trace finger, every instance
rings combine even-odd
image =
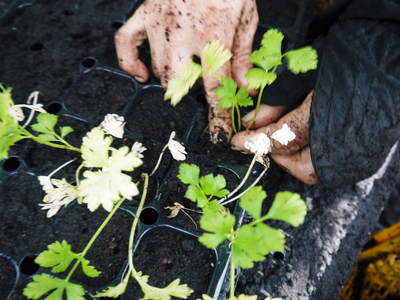
[[[270,124],[275,121],[286,111],[287,107],[285,106],[272,106],[261,104],[257,115],[255,116],[256,110],[253,110],[247,114],[242,118],[242,123],[245,128],[254,129],[269,125]],[[254,123],[252,122],[254,118],[255,115]],[[251,123],[253,125],[250,127],[249,127]]]
[[[218,103],[218,98],[216,94],[215,90],[219,85],[219,80],[215,77],[221,78],[230,76],[230,64],[225,62],[225,65],[220,68],[216,71],[216,77],[210,76],[203,76],[203,82],[207,100],[209,105],[209,128],[211,139],[211,141],[215,143],[220,142],[226,142],[230,140],[232,133],[232,129],[230,109],[225,109],[221,107]],[[202,64],[205,65],[204,57],[201,57]]]
[[[162,86],[166,89],[170,80],[175,78],[181,75],[183,70],[189,61],[191,61],[193,55],[191,49],[181,47],[178,49],[170,47],[169,50],[167,47],[166,52],[167,52],[165,64],[160,68],[162,68],[160,78]]]
[[[234,39],[232,50],[233,55],[232,62],[232,73],[233,77],[239,86],[244,86],[248,84],[245,75],[249,70],[252,66],[249,60],[252,50],[252,46],[254,37],[257,27],[259,19],[255,0],[246,0],[244,6],[239,25],[237,28],[236,33]]]
[[[142,14],[143,9],[141,5],[137,10],[133,16],[115,33],[115,42],[118,59],[121,69],[134,76],[138,81],[143,82],[147,81],[149,77],[149,73],[145,65],[139,58],[139,53],[138,48],[147,37]]]
[[[232,137],[231,141],[232,149],[240,151],[246,153],[250,153],[250,150],[246,147],[246,143],[250,140],[255,136],[261,133],[266,133],[269,137],[277,128],[275,123],[273,123],[269,125],[270,126],[260,128],[256,130],[248,131],[243,131],[236,134]]]
[[[315,184],[319,182],[319,180],[315,172],[314,165],[313,167],[311,156],[310,148],[306,147],[299,152],[289,155],[283,155],[275,154],[270,156],[274,161],[288,172],[294,176],[298,179],[307,184]]]

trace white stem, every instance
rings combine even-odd
[[[28,105],[20,105],[18,106],[23,107],[30,108],[31,110],[29,116],[27,120],[22,127],[24,128],[29,125],[33,118],[36,110],[31,108],[33,107],[32,106],[36,105],[38,101],[38,98],[39,92],[35,91],[36,92],[31,93],[29,97],[28,96],[27,104],[30,104]],[[32,104],[30,103],[33,102]]]
[[[219,202],[220,204],[224,202],[227,199],[231,197],[239,191],[245,183],[250,175],[256,161],[257,154],[256,153],[253,157],[253,158],[245,175],[239,185],[229,194],[223,198],[219,200]]]
[[[264,169],[253,183],[244,191],[235,197],[226,201],[226,202],[221,203],[221,205],[226,205],[238,199],[243,195],[249,190],[256,185],[259,181],[264,175],[268,169],[268,167],[265,167]]]
[[[53,171],[47,176],[50,177],[51,177],[59,171],[65,167],[70,164],[77,159],[73,159],[65,163]]]
[[[162,150],[160,154],[159,158],[156,165],[153,170],[150,174],[150,176],[153,176],[154,174],[157,170],[160,164],[165,151],[166,151],[166,150],[168,146],[168,144],[166,144]]]

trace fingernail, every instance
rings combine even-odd
[[[144,82],[144,79],[143,78],[139,76],[135,76],[135,79],[140,82]]]

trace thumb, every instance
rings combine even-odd
[[[147,81],[149,78],[149,74],[148,70],[144,64],[139,58],[139,53],[138,48],[147,37],[142,14],[143,10],[141,6],[129,20],[119,29],[115,35],[115,42],[118,59],[121,69],[134,76],[138,81],[143,82]]]
[[[248,84],[245,74],[249,71],[252,66],[249,60],[252,50],[252,46],[254,37],[257,27],[259,19],[255,0],[249,0],[245,2],[241,17],[240,22],[235,35],[232,50],[233,55],[232,60],[232,73],[233,77],[239,86],[244,86]]]

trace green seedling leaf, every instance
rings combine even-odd
[[[318,60],[318,55],[315,49],[309,46],[298,49],[289,51],[284,54],[287,60],[288,68],[291,72],[295,74],[304,73],[317,68]]]
[[[282,52],[281,54],[282,41],[284,37],[282,33],[275,29],[269,29],[263,36],[262,42],[262,46],[260,49],[253,52],[250,58],[251,62],[259,66],[266,71],[267,71],[278,66],[282,63]]]
[[[202,70],[201,66],[190,60],[185,66],[181,74],[177,77],[169,81],[167,90],[164,96],[164,100],[171,100],[171,104],[174,106],[178,104],[182,99],[189,91],[190,89],[201,76]]]
[[[203,68],[203,75],[211,75],[215,72],[221,67],[232,57],[232,53],[227,49],[223,46],[219,40],[215,40],[205,46],[202,53],[204,58],[205,65]]]
[[[108,164],[109,152],[110,146],[112,142],[112,138],[108,136],[106,138],[104,131],[99,128],[100,127],[95,127],[84,137],[81,148],[83,163],[85,167],[90,168],[94,167],[99,168],[106,167]]]
[[[152,286],[148,284],[149,276],[143,275],[139,272],[139,278],[136,278],[145,296],[139,300],[170,300],[174,297],[182,298],[183,299],[187,299],[194,291],[188,287],[187,284],[180,284],[180,279],[176,279],[164,288],[159,288]]]
[[[201,188],[196,185],[189,185],[185,194],[184,197],[192,201],[197,203],[197,206],[201,208],[205,206],[208,202],[208,200]]]
[[[7,158],[8,156],[9,149],[19,141],[23,139],[24,138],[20,133],[17,127],[18,126],[17,124],[13,125],[13,123],[5,122],[4,123],[0,122],[0,160]]]
[[[43,296],[52,291],[53,292],[44,299],[48,300],[63,300],[64,294],[65,292],[68,300],[85,300],[84,296],[85,292],[82,286],[69,282],[65,280],[52,277],[46,274],[41,274],[33,276],[33,281],[28,284],[23,291],[23,295],[29,299],[35,300],[39,299]]]
[[[93,266],[91,266],[89,260],[86,259],[86,258],[79,256],[78,259],[81,263],[81,267],[84,274],[89,277],[91,278],[95,278],[99,276],[102,273]]]
[[[126,174],[112,170],[108,170],[106,171],[87,171],[83,173],[84,178],[80,183],[78,188],[79,194],[82,198],[82,202],[87,204],[89,210],[94,211],[101,205],[106,211],[110,212],[116,202],[123,198],[130,200],[135,196],[139,194],[136,184],[132,182],[132,178]]]
[[[215,196],[220,198],[225,196],[230,193],[229,192],[226,188],[225,190],[226,185],[226,181],[223,175],[219,175],[215,176],[213,174],[209,174],[200,178],[200,185],[202,189],[207,196]]]
[[[253,105],[253,99],[249,96],[248,91],[248,87],[241,87],[238,91],[236,95],[237,104],[242,107],[247,107]]]
[[[226,77],[225,77],[220,80],[222,85],[215,90],[216,94],[219,98],[219,105],[224,108],[231,108],[236,102],[236,95],[237,85],[233,79]]]
[[[12,98],[12,87],[6,88],[1,84],[0,85],[0,122],[18,123],[8,114],[8,109],[15,104]]]
[[[267,195],[265,191],[263,190],[262,186],[256,186],[247,191],[240,199],[240,206],[248,212],[254,219],[258,219],[261,217],[262,205],[264,200],[265,200]]]
[[[65,137],[74,131],[74,129],[72,127],[68,126],[64,126],[60,127],[60,134],[63,139]]]
[[[269,29],[268,31],[264,33],[261,43],[262,47],[266,49],[268,49],[269,54],[281,55],[282,42],[284,38],[284,36],[279,30],[275,29]]]
[[[74,259],[76,259],[76,255],[71,249],[71,245],[65,240],[61,242],[57,241],[49,245],[48,246],[48,250],[42,252],[35,260],[36,263],[43,267],[52,268],[51,270],[53,273],[57,273],[64,272],[69,266]]]
[[[248,81],[249,85],[248,86],[249,89],[259,89],[263,88],[268,85],[270,85],[275,81],[277,77],[276,73],[271,71],[267,72],[262,69],[258,68],[254,68],[247,72],[245,76]]]
[[[56,137],[52,134],[43,133],[43,134],[38,135],[37,138],[41,140],[39,141],[46,142],[51,142],[58,141]]]
[[[232,257],[234,265],[244,268],[252,268],[255,262],[264,260],[266,255],[271,251],[283,251],[285,242],[284,237],[284,233],[281,231],[268,226],[262,223],[254,225],[247,224],[242,226],[237,232],[236,236],[232,243]]]
[[[253,101],[251,97],[249,97],[248,92],[246,87],[241,87],[237,92],[237,85],[233,79],[225,77],[220,80],[222,85],[216,89],[216,94],[219,98],[219,105],[224,108],[230,108],[237,105],[245,107],[245,106],[249,106],[253,104]]]
[[[200,169],[197,165],[193,164],[182,163],[181,165],[180,163],[178,177],[184,184],[189,184],[198,185],[199,183],[200,173]]]
[[[200,220],[200,227],[210,233],[205,233],[199,237],[199,241],[205,246],[212,249],[217,247],[221,243],[225,240],[232,231],[235,224],[235,217],[226,210],[216,200],[210,202],[203,210],[203,214]]]
[[[302,224],[304,221],[305,216],[307,212],[307,207],[305,203],[301,198],[299,194],[290,192],[278,192],[275,197],[274,201],[266,217],[269,219],[280,220],[288,223],[296,227]]]
[[[46,113],[41,113],[37,115],[36,119],[37,123],[32,125],[31,128],[35,131],[41,133],[49,134],[53,134],[54,136],[54,128],[58,121],[58,116],[52,114]]]

